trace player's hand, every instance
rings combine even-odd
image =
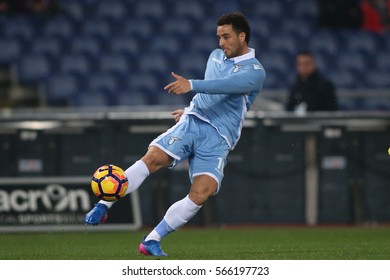
[[[171,114],[173,117],[176,123],[179,121],[184,112],[184,110],[182,109],[178,109],[174,111]]]
[[[191,92],[191,85],[189,81],[183,77],[172,72],[171,75],[173,75],[171,76],[177,80],[169,84],[164,87],[164,90],[168,90],[168,93],[179,94],[184,94],[189,92],[190,90]]]

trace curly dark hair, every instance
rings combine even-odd
[[[228,13],[220,17],[217,23],[218,26],[226,25],[230,25],[231,24],[234,31],[238,34],[242,32],[246,33],[245,40],[248,45],[250,38],[251,32],[249,24],[247,20],[243,14],[239,13]]]

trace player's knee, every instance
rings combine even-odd
[[[148,151],[142,159],[148,168],[150,173],[153,173],[164,167],[170,166],[169,165],[172,160],[167,154],[160,149],[156,147],[150,147]]]
[[[206,192],[202,192],[190,191],[189,196],[189,197],[195,204],[199,205],[203,205],[211,195],[210,194]]]
[[[192,201],[198,205],[202,205],[207,199],[215,193],[218,187],[218,183],[212,178],[206,175],[195,176],[194,178],[189,195],[189,197]]]

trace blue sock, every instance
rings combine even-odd
[[[169,233],[174,231],[168,224],[164,218],[153,230],[154,231],[150,232],[148,236],[146,236],[145,241],[154,240],[160,242],[162,238],[169,234]]]
[[[169,226],[165,219],[163,219],[155,228],[155,229],[162,239],[164,237],[170,233],[174,231],[174,229]]]
[[[199,210],[202,206],[196,204],[190,199],[188,195],[181,200],[180,200],[175,203],[168,209],[164,218],[145,239],[146,242],[150,240],[160,241],[164,237],[182,226],[188,222]]]

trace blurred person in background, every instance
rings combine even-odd
[[[8,0],[0,0],[0,13],[8,12],[10,8],[10,1]]]
[[[50,17],[58,13],[61,9],[56,0],[17,0],[19,1],[13,0],[0,0],[0,13],[34,13],[40,15],[47,16],[45,17]]]
[[[14,0],[0,0],[0,13],[8,13],[16,11],[20,3]]]
[[[363,15],[363,23],[362,28],[368,31],[375,32],[383,32],[390,31],[390,0],[361,0],[361,8]]]
[[[294,83],[289,90],[289,94],[286,106],[286,110],[299,112],[312,111],[335,111],[338,107],[336,94],[334,85],[320,74],[317,67],[314,55],[308,51],[304,51],[297,54],[296,61],[297,77]]]
[[[318,0],[319,14],[319,26],[325,28],[337,28],[360,29],[362,25],[362,13],[360,7],[360,0]]]
[[[56,1],[57,0],[25,0],[25,9],[28,11],[45,16],[46,17],[50,17],[56,15],[60,10],[59,6]]]

